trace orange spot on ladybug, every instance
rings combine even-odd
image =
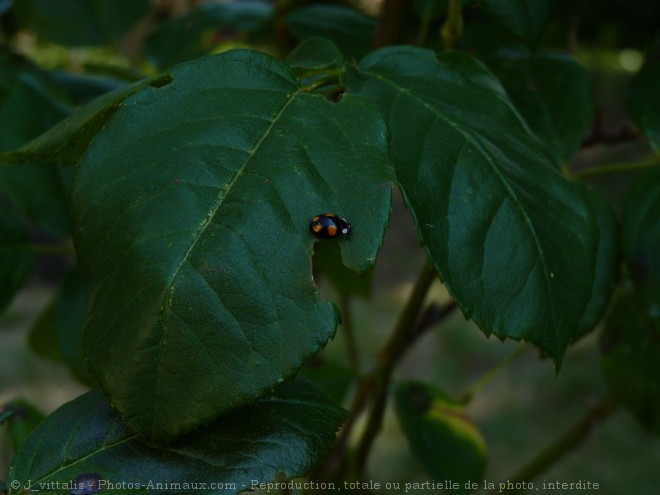
[[[339,237],[347,236],[351,230],[351,226],[345,219],[338,216],[333,213],[325,213],[314,216],[308,227],[315,238],[322,239],[333,239]]]

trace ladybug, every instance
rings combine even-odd
[[[325,213],[313,217],[309,225],[309,229],[314,236],[321,239],[328,239],[345,236],[349,234],[352,228],[350,224],[344,219],[332,213]]]

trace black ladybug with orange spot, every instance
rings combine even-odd
[[[332,213],[324,213],[313,217],[309,226],[311,233],[316,237],[322,239],[329,239],[346,236],[350,233],[352,227],[346,220]]]

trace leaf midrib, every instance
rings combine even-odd
[[[158,345],[158,353],[156,357],[156,367],[159,368],[161,360],[160,358],[169,320],[169,316],[173,302],[174,288],[174,284],[181,269],[191,255],[198,241],[203,235],[224,202],[224,198],[226,197],[243,174],[247,166],[258,151],[265,140],[269,135],[289,106],[296,98],[302,90],[298,89],[291,94],[287,101],[277,113],[266,130],[245,159],[243,164],[226,187],[220,188],[214,207],[210,210],[206,217],[207,221],[203,225],[198,231],[191,244],[173,273],[169,284],[166,290],[162,329],[160,339]],[[151,426],[152,432],[155,421],[157,398],[159,395],[159,378],[161,374],[157,369],[155,373],[154,382],[154,399],[152,402]]]
[[[553,293],[549,284],[550,275],[539,241],[537,234],[525,210],[516,195],[495,165],[493,159],[490,155],[479,143],[474,140],[470,134],[464,131],[464,126],[451,120],[427,102],[413,90],[401,87],[393,81],[375,72],[366,72],[371,76],[391,86],[401,94],[409,96],[417,101],[439,118],[445,122],[463,136],[465,140],[470,142],[486,159],[491,168],[510,196],[512,200],[526,221],[524,223],[531,233],[538,256],[542,264],[544,275],[544,284],[550,297],[548,298],[550,306],[551,318],[553,325],[555,341],[558,342],[560,337],[558,327],[558,323],[555,306],[552,296]]]

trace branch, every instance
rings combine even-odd
[[[428,291],[436,276],[435,271],[428,262],[425,262],[394,330],[379,356],[379,362],[372,376],[373,401],[366,428],[357,447],[355,465],[355,473],[359,475],[363,472],[373,443],[381,428],[385,409],[387,402],[390,380],[394,367],[419,335],[417,322]],[[446,314],[450,314],[453,309],[447,309]]]
[[[654,167],[660,166],[660,154],[650,159],[637,162],[629,162],[613,163],[594,167],[574,173],[573,176],[577,178],[582,179],[589,177],[599,176],[614,173],[628,172],[638,170],[643,170]]]
[[[333,448],[328,457],[321,475],[323,479],[330,479],[342,476],[345,472],[350,461],[346,451],[347,444],[356,422],[369,403],[369,399],[375,392],[378,381],[379,373],[386,369],[393,369],[410,347],[426,330],[450,316],[457,307],[456,303],[452,300],[441,307],[431,304],[416,324],[412,317],[416,319],[431,283],[435,280],[435,272],[426,261],[405,306],[400,316],[399,321],[388,342],[381,352],[378,366],[368,375],[362,378],[350,408],[349,417],[338,437]],[[408,323],[414,326],[409,333],[404,333],[402,321],[406,321],[406,330],[410,330]],[[390,363],[383,366],[384,360]]]
[[[582,419],[580,420],[554,443],[540,453],[508,480],[515,486],[516,483],[521,484],[532,479],[543,472],[554,464],[566,454],[581,445],[593,428],[613,413],[616,409],[616,404],[611,397],[605,397],[588,411]],[[521,489],[519,490],[508,490],[507,493],[518,493],[525,490]],[[489,492],[494,495],[497,491]]]

